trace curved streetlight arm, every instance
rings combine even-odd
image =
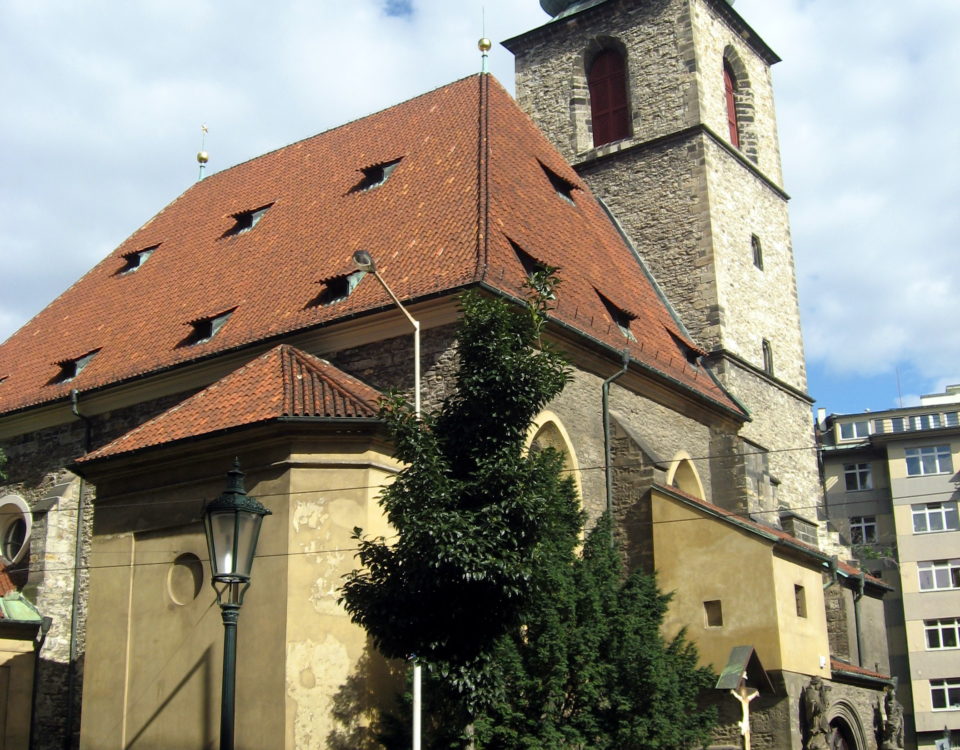
[[[420,323],[409,312],[383,278],[377,268],[373,258],[367,251],[356,251],[353,255],[353,261],[358,269],[372,274],[378,281],[394,303],[411,324],[414,330],[414,396],[415,414],[419,420],[421,412],[421,382],[420,359]]]

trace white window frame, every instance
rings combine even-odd
[[[872,544],[877,542],[877,525],[875,516],[852,516],[850,519],[850,536],[852,544]],[[859,531],[859,540],[856,538]]]
[[[960,589],[960,558],[946,560],[918,561],[918,578],[920,591],[939,591]]]
[[[932,711],[943,711],[960,710],[960,678],[946,678],[942,679],[930,679],[931,701]],[[941,707],[936,706],[936,697],[938,693],[942,693],[942,702],[945,704]]]
[[[845,488],[847,492],[872,490],[872,464],[868,462],[866,463],[858,463],[844,464],[843,468],[844,470]],[[856,486],[851,488],[851,483]]]
[[[925,646],[927,650],[951,650],[960,649],[960,618],[955,617],[953,618],[942,618],[931,620],[924,620]],[[940,645],[934,646],[930,646],[930,635],[935,633]],[[954,645],[943,645],[945,640],[944,634],[948,634],[952,639]]]
[[[859,420],[851,422],[839,424],[839,430],[840,440],[851,440],[860,439],[868,437],[870,433],[868,420]],[[849,435],[844,435],[845,428],[849,428]]]
[[[946,531],[955,531],[960,530],[960,518],[956,500],[946,502],[931,502],[911,505],[911,508],[914,534],[940,533]],[[921,519],[926,528],[918,529],[917,521]],[[934,518],[940,523],[940,528],[935,528]]]
[[[949,445],[929,445],[905,449],[905,455],[907,471],[907,476],[925,476],[953,473],[951,450]]]
[[[912,428],[916,430],[937,429],[941,427],[941,417],[939,413],[927,413],[929,414],[916,415],[911,418],[912,422]]]

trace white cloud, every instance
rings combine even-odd
[[[411,14],[387,15],[387,0],[324,2],[296,0],[270,5],[250,0],[149,0],[122,4],[106,0],[9,0],[0,29],[0,79],[6,108],[0,131],[5,148],[0,198],[8,210],[0,229],[0,268],[6,287],[0,310],[0,339],[12,332],[195,179],[200,123],[208,123],[211,172],[387,106],[478,70],[482,7],[486,8],[486,34],[495,40],[508,38],[547,20],[535,0],[413,0]],[[865,0],[738,0],[735,7],[785,60],[774,68],[786,187],[793,196],[792,217],[808,357],[840,375],[889,371],[898,362],[934,381],[946,373],[960,373],[960,335],[951,323],[958,282],[955,257],[960,228],[960,150],[954,126],[960,110],[960,4],[953,0],[916,0],[908,6]],[[512,56],[496,45],[490,58],[493,72],[512,89]]]

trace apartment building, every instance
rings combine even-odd
[[[899,695],[915,728],[917,748],[949,748],[951,731],[960,735],[960,518],[958,514],[960,451],[960,385],[952,385],[942,393],[922,396],[920,406],[856,414],[818,415],[818,430],[828,515],[833,525],[853,548],[861,568],[893,585],[896,590],[885,599],[892,672],[899,678]]]

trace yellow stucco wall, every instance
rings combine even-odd
[[[7,750],[28,750],[31,712],[31,699],[35,661],[32,641],[0,639],[0,748]]]
[[[733,647],[744,645],[753,646],[766,670],[784,669],[812,675],[829,676],[829,657],[822,668],[820,657],[829,655],[820,573],[814,568],[775,556],[772,543],[655,490],[651,493],[655,565],[661,590],[674,593],[663,630],[670,637],[686,626],[688,637],[697,644],[701,662],[721,671]],[[703,604],[708,601],[721,601],[723,625],[708,627]],[[793,585],[803,585],[807,598],[807,618],[797,617]]]
[[[215,747],[219,733],[223,626],[209,578],[205,538],[199,521],[204,499],[215,498],[224,487],[223,472],[211,473],[210,467],[229,468],[232,451],[203,456],[200,450],[191,465],[153,467],[158,486],[147,489],[141,485],[146,466],[125,475],[100,477],[93,545],[81,748],[85,750]],[[351,532],[355,525],[375,534],[388,533],[376,500],[380,488],[392,475],[397,463],[368,440],[340,439],[335,441],[297,440],[242,458],[247,490],[273,512],[264,520],[251,585],[241,612],[238,626],[236,744],[238,750],[326,747],[332,731],[350,731],[333,721],[333,701],[354,681],[358,661],[370,659],[365,633],[351,623],[336,601],[342,575],[356,566]],[[361,723],[388,670],[382,667],[371,672],[351,723]]]

